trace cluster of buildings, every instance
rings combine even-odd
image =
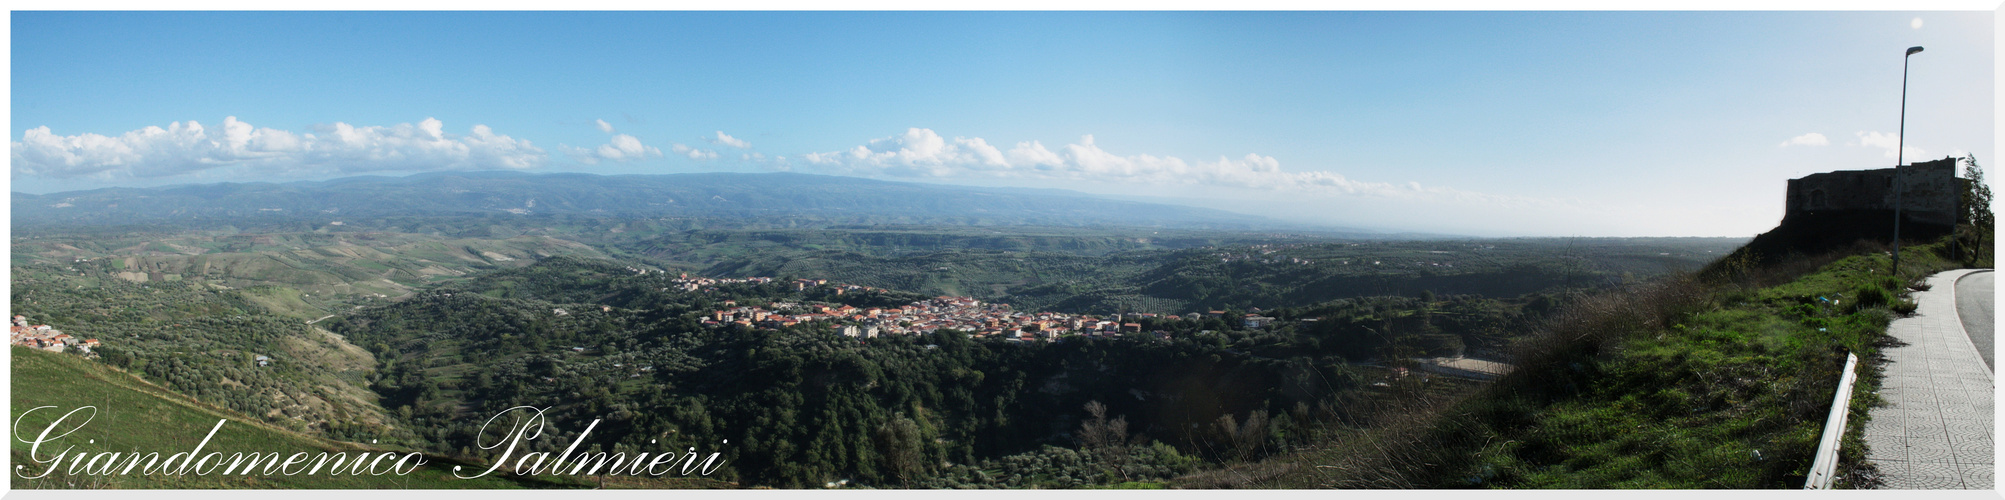
[[[1236,252],[1228,251],[1214,254],[1215,257],[1219,258],[1221,263],[1229,263],[1236,260],[1260,263],[1290,263],[1300,265],[1309,265],[1315,263],[1310,260],[1286,256],[1270,256],[1278,251],[1274,248],[1264,244],[1249,246],[1246,252]],[[1344,265],[1349,263],[1345,260]]]
[[[1313,265],[1318,261],[1282,255],[1278,256],[1269,256],[1276,251],[1269,249],[1261,249],[1256,252],[1244,252],[1240,253],[1224,252],[1213,254],[1222,263],[1229,263],[1237,261],[1264,264],[1280,264]],[[1397,266],[1426,267],[1442,267],[1453,268],[1455,264],[1450,262],[1415,261],[1406,263],[1393,263],[1389,265]],[[1377,266],[1386,265],[1385,261],[1362,258],[1358,258],[1356,264]],[[1346,266],[1352,265],[1352,259],[1330,259],[1323,262],[1332,262]],[[1431,253],[1449,253],[1435,250]]]
[[[760,285],[773,283],[776,279],[767,277],[729,278],[691,278],[686,273],[673,280],[673,288],[685,291],[715,291],[715,286],[733,284],[747,284]],[[848,292],[885,292],[886,289],[844,284],[831,284],[825,279],[797,279],[792,281],[796,291],[804,291],[812,287],[831,287],[835,295],[842,295]],[[646,270],[641,270],[639,274],[645,274]]]
[[[719,285],[748,283],[753,284],[764,284],[772,282],[772,278],[756,277],[740,279],[732,278],[691,278],[686,274],[682,274],[679,278],[672,280],[673,288],[685,291],[715,291],[715,287]],[[645,274],[644,270],[639,274]]]
[[[46,325],[30,325],[27,317],[17,314],[12,319],[10,344],[56,352],[62,352],[69,348],[73,347],[86,354],[90,354],[90,349],[101,344],[97,339],[78,339]]]
[[[971,297],[942,296],[897,307],[858,308],[850,305],[800,304],[781,302],[770,304],[771,310],[762,307],[744,306],[714,311],[705,321],[706,325],[721,326],[733,323],[750,327],[775,329],[807,323],[820,323],[834,326],[843,335],[860,338],[872,338],[882,335],[924,334],[943,329],[961,330],[983,337],[998,337],[1021,341],[1042,340],[1050,341],[1067,335],[1110,336],[1142,332],[1140,323],[1122,323],[1119,314],[1110,319],[1051,312],[1032,313],[1013,311],[1008,304],[985,303]],[[1131,319],[1155,316],[1147,314],[1130,314]],[[726,301],[725,306],[736,306],[732,301]]]
[[[733,300],[722,301],[723,309],[714,310],[704,320],[705,326],[718,327],[734,324],[752,328],[777,329],[806,324],[829,325],[845,336],[859,338],[872,338],[882,335],[902,335],[923,334],[945,329],[964,331],[979,337],[996,337],[1016,341],[1053,341],[1068,336],[1106,337],[1144,333],[1141,319],[1163,317],[1152,313],[1117,314],[1106,317],[1050,312],[1023,312],[1013,310],[1008,304],[986,303],[972,297],[943,296],[894,307],[858,307],[840,304],[773,302],[764,306],[740,305]],[[691,278],[685,274],[672,281],[674,289],[715,292],[720,284],[770,284],[777,280],[767,277],[729,278]],[[791,282],[797,292],[819,287],[831,288],[836,296],[851,292],[885,292],[880,288],[834,283],[819,279],[798,279]],[[1246,328],[1257,329],[1269,327],[1276,318],[1247,313],[1241,320]],[[1211,311],[1205,314],[1191,313],[1185,318],[1194,321],[1203,316],[1220,317],[1224,311]],[[1152,331],[1156,336],[1167,336],[1166,332]]]
[[[734,324],[755,328],[777,329],[804,324],[818,323],[833,326],[843,335],[859,338],[872,338],[882,335],[924,334],[943,329],[966,331],[978,336],[1007,338],[1013,340],[1053,340],[1067,335],[1110,336],[1142,332],[1140,323],[1122,323],[1122,314],[1107,318],[1051,312],[1029,313],[1012,310],[1008,304],[985,303],[972,297],[943,296],[894,307],[859,307],[837,304],[802,304],[790,302],[775,302],[764,306],[739,306],[734,300],[721,302],[727,309],[714,310],[704,321],[704,325],[716,327]],[[733,278],[690,278],[685,276],[675,282],[683,291],[714,290],[714,285],[734,283],[766,284],[775,281],[767,277]],[[831,287],[838,296],[847,291],[885,291],[879,288],[830,283],[826,280],[801,279],[792,282],[798,292],[814,287]],[[1157,316],[1153,314],[1129,314],[1124,317],[1131,321]]]

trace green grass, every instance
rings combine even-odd
[[[160,452],[163,457],[192,449],[221,418],[229,421],[203,450],[222,452],[224,457],[237,452],[278,452],[282,454],[364,451],[360,445],[330,441],[264,425],[234,412],[206,405],[133,377],[76,356],[14,347],[12,351],[12,407],[22,435],[31,435],[48,426],[61,413],[45,409],[20,418],[26,410],[49,405],[64,412],[85,406],[95,406],[99,412],[85,427],[58,443],[76,446],[74,452]],[[323,488],[356,489],[403,488],[522,488],[525,484],[491,477],[467,481],[450,477],[449,463],[427,456],[433,464],[407,475],[362,476],[328,475],[300,476],[221,474],[219,470],[210,475],[153,475],[69,476],[63,469],[40,479],[12,478],[11,487],[19,489],[62,488]],[[34,476],[41,472],[30,458],[27,445],[15,439],[11,451],[14,464],[26,464]],[[567,486],[559,483],[537,483],[529,486]]]
[[[1877,252],[1841,258],[1768,287],[1757,283],[1779,280],[1774,274],[1710,282],[1687,278],[1583,300],[1561,316],[1545,337],[1521,350],[1518,371],[1461,402],[1414,414],[1424,422],[1402,430],[1350,433],[1318,450],[1273,460],[1292,465],[1321,464],[1242,485],[1276,487],[1358,486],[1520,488],[1800,488],[1814,455],[1846,353],[1856,353],[1864,361],[1850,406],[1853,416],[1841,447],[1840,486],[1859,486],[1866,451],[1861,432],[1877,399],[1880,373],[1874,360],[1888,323],[1905,307],[1905,285],[1951,265],[1933,244],[1905,251],[1901,278],[1889,277],[1890,256]]]
[[[1525,427],[1491,429],[1495,436],[1517,438],[1478,453],[1476,469],[1494,471],[1497,476],[1472,483],[1502,487],[1623,488],[1799,488],[1815,452],[1829,402],[1847,351],[1871,360],[1906,282],[1885,275],[1889,259],[1880,255],[1859,255],[1837,261],[1816,272],[1783,285],[1749,291],[1728,287],[1680,315],[1669,327],[1646,328],[1611,343],[1616,347],[1593,361],[1595,376],[1581,380],[1593,386],[1576,397],[1560,398]]]

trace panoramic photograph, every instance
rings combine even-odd
[[[1995,489],[1992,170],[1996,166],[1994,12],[16,12],[11,12],[8,418],[12,489],[1015,489]]]

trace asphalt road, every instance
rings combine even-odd
[[[1994,320],[1994,272],[1981,272],[1967,275],[1956,282],[1957,311],[1966,331],[1988,367],[1995,373]]]

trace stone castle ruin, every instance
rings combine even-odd
[[[1954,232],[1961,213],[1961,196],[1969,180],[1956,177],[1958,160],[1952,157],[1902,166],[1897,180],[1894,168],[1817,173],[1788,181],[1785,217],[1777,227],[1756,237],[1746,247],[1736,252],[1756,264],[1773,263],[1792,255],[1815,255],[1850,246],[1862,241],[1877,244],[1887,244],[1893,236],[1897,185],[1906,187],[1900,195],[1901,238],[1910,242],[1931,240]]]
[[[1789,219],[1853,213],[1884,213],[1887,224],[1891,224],[1896,197],[1896,169],[1884,169],[1825,172],[1788,181],[1785,224]],[[1900,196],[1902,223],[1941,227],[1916,228],[1923,231],[1954,228],[1960,212],[1961,193],[1967,180],[1956,177],[1957,162],[1954,157],[1916,163],[1902,167],[1899,182],[1906,189]],[[1908,231],[1904,226],[1903,233],[1909,237]]]

